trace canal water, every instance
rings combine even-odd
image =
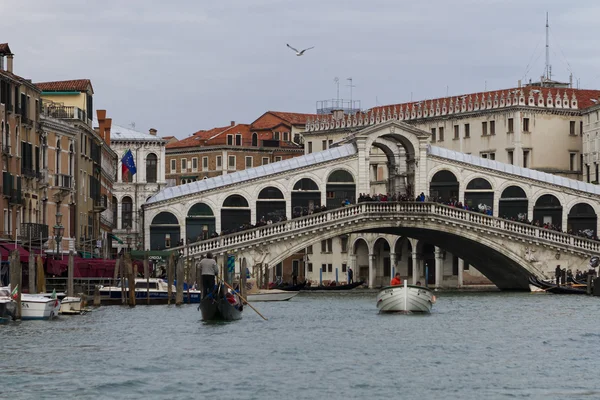
[[[375,292],[350,292],[334,294],[301,294],[288,302],[254,304],[269,321],[264,321],[249,308],[245,308],[243,320],[230,323],[203,323],[195,306],[139,306],[132,309],[118,306],[104,307],[86,315],[60,318],[52,321],[31,321],[0,326],[0,398],[11,399],[183,399],[200,398],[223,399],[484,399],[521,398],[534,399],[600,398],[599,344],[600,340],[600,298],[521,293],[440,293],[431,315],[379,315],[375,308]]]

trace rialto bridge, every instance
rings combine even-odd
[[[305,252],[302,269],[308,278],[334,279],[333,270],[346,274],[346,266],[352,267],[356,278],[365,278],[371,288],[385,283],[395,270],[413,281],[427,279],[437,286],[461,285],[464,265],[471,265],[502,289],[526,289],[528,275],[550,277],[558,264],[563,268],[586,269],[590,255],[600,255],[600,242],[546,228],[552,226],[575,232],[597,232],[600,188],[594,185],[448,150],[429,145],[429,134],[399,121],[393,120],[360,130],[328,150],[166,189],[151,198],[144,207],[145,249],[176,248],[179,241],[185,238],[184,254],[198,258],[209,250],[218,255],[235,254],[238,268],[261,266],[275,267],[285,259],[299,252]],[[412,200],[419,194],[446,201],[452,199],[476,209],[488,209],[487,214],[427,201],[398,201],[355,203],[361,193],[409,193]],[[269,224],[212,238],[214,232],[233,232],[241,226],[253,225],[262,220]],[[383,174],[373,165],[382,164],[386,167]],[[515,222],[525,218],[538,224]],[[313,212],[325,205],[328,211]]]

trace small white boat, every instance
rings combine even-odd
[[[532,284],[529,284],[530,292],[535,293],[545,293],[547,292],[543,289],[539,287]]]
[[[299,293],[298,291],[287,291],[275,289],[265,290],[259,289],[247,294],[247,300],[252,303],[253,302],[279,301],[288,301]]]
[[[82,304],[83,302],[81,297],[71,297],[67,296],[62,299],[60,305],[59,314],[81,314],[82,310]]]
[[[60,300],[57,298],[52,298],[40,295],[21,293],[21,320],[46,320],[57,316],[60,308]]]
[[[160,278],[150,278],[149,280],[142,278],[135,278],[135,296],[138,301],[145,300],[148,296],[153,300],[163,300],[166,302],[168,299],[168,282]],[[104,286],[100,288],[100,294],[103,298],[116,299],[121,299],[121,291],[120,280],[116,286]],[[191,288],[188,290],[184,290],[184,302],[199,303],[201,291]],[[171,285],[172,293],[172,299],[175,300],[176,290],[176,285]],[[129,289],[126,280],[125,283],[125,295],[127,298]]]
[[[17,303],[11,298],[9,288],[2,287],[0,290],[0,323],[6,322],[13,318],[16,308]]]
[[[422,312],[427,313],[431,311],[432,306],[436,301],[435,297],[430,289],[425,287],[413,285],[408,285],[405,280],[403,286],[390,286],[382,288],[377,296],[377,307],[381,313],[401,312],[405,313],[414,312]]]

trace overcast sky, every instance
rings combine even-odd
[[[582,87],[600,89],[600,61],[597,29],[600,1],[516,0],[290,0],[109,0],[99,1],[65,0],[0,0],[0,42],[8,42],[15,56],[15,73],[34,82],[86,78],[91,78],[95,92],[95,107],[106,109],[113,122],[126,126],[133,122],[137,130],[158,129],[160,136],[174,135],[181,138],[201,129],[227,125],[232,120],[249,123],[268,110],[314,113],[316,100],[336,98],[335,76],[340,78],[340,98],[350,98],[347,77],[354,78],[353,98],[361,100],[363,108],[409,101],[433,98],[485,90],[515,87],[519,79],[536,79],[543,73],[545,56],[545,11],[550,13],[551,62],[555,79],[567,81],[571,70]],[[301,57],[297,57],[285,44],[300,48],[316,46]]]

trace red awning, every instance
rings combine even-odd
[[[0,248],[4,248],[8,253],[12,252],[13,250],[18,249],[20,257],[20,261],[23,262],[29,262],[29,251],[24,248],[23,247],[10,242],[4,242],[0,243]],[[0,254],[2,254],[2,258],[4,259],[4,254],[3,254],[1,249],[0,250]]]
[[[116,260],[92,259],[86,259],[78,257],[74,257],[74,278],[111,278],[114,276],[114,272]],[[65,276],[68,268],[68,256],[61,260],[48,259],[46,270],[48,274],[52,274],[58,276]],[[134,264],[138,265],[138,271],[143,267],[143,263],[140,261],[135,261]]]

